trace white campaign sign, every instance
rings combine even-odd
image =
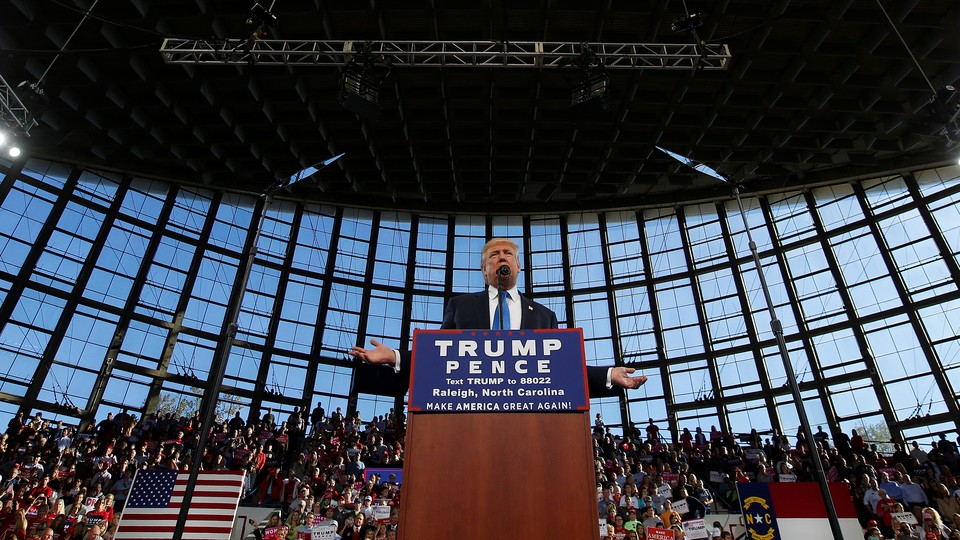
[[[389,520],[391,512],[391,507],[382,505],[378,505],[373,507],[373,518],[377,521],[385,520]]]
[[[312,531],[313,540],[334,540],[336,536],[336,522],[330,521],[313,526]]]
[[[673,510],[680,514],[686,514],[689,510],[688,502],[685,500],[679,500],[681,501],[676,501],[672,503]]]
[[[709,537],[704,519],[696,519],[694,520],[686,521],[682,523],[686,539],[705,539]]]
[[[905,512],[901,513],[892,513],[890,514],[893,521],[897,521],[913,525],[918,524],[917,518],[913,513],[909,512]]]

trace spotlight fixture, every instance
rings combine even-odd
[[[690,31],[700,27],[703,23],[703,19],[699,13],[695,13],[681,18],[675,19],[671,25],[671,30],[678,33]]]
[[[20,156],[22,152],[21,149],[17,143],[17,138],[15,134],[4,131],[0,131],[0,147],[8,157],[15,158]]]
[[[28,112],[25,118],[25,125],[23,128],[25,132],[29,132],[29,129],[36,125],[39,118],[42,114],[49,103],[49,100],[39,82],[32,82],[25,80],[18,84],[17,89],[19,98],[24,107]]]
[[[610,84],[610,77],[602,70],[584,75],[584,79],[572,89],[570,110],[571,114],[578,118],[588,118],[595,115],[609,112],[611,102],[609,90]]]
[[[391,68],[390,64],[372,53],[371,45],[368,43],[363,45],[355,57],[346,66],[341,76],[338,87],[338,101],[343,108],[358,115],[371,122],[377,121],[382,110],[379,101],[379,91],[381,83],[389,75]]]
[[[950,141],[956,141],[960,140],[960,100],[954,99],[957,94],[956,87],[952,85],[946,85],[935,92],[928,104],[928,110],[934,126],[943,135]]]
[[[246,23],[250,25],[257,24],[259,28],[270,27],[275,26],[278,21],[277,17],[268,9],[264,7],[256,1],[251,8]]]
[[[610,89],[610,77],[606,72],[601,60],[597,56],[586,44],[582,44],[580,57],[560,63],[561,73],[572,86],[570,105],[568,109],[571,120],[576,122],[586,120],[594,119],[610,111],[611,104]]]

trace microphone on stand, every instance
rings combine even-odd
[[[498,295],[498,301],[499,325],[501,329],[508,330],[504,328],[504,305],[503,307],[502,285],[505,279],[511,275],[511,268],[507,265],[502,265],[497,269],[496,273],[498,277],[497,283]]]

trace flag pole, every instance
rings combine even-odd
[[[777,315],[758,252],[756,244],[753,239],[741,198],[738,184],[730,177],[704,164],[658,146],[656,148],[681,163],[699,172],[716,179],[730,186],[738,208],[761,288],[770,318],[770,326],[776,340],[778,351],[781,358],[794,402],[797,410],[799,423],[804,436],[811,459],[811,466],[814,478],[821,492],[832,534],[835,540],[842,540],[843,536],[836,509],[831,494],[824,467],[817,448],[800,390],[789,355],[784,336],[782,324]]]
[[[124,508],[126,508],[126,504],[129,502],[130,494],[132,490],[133,486],[136,482],[137,477],[141,469],[138,467],[135,471],[133,477],[132,477],[130,486],[128,486],[127,491],[126,497],[124,500]],[[113,532],[115,537],[119,534],[122,523],[122,511],[121,514],[121,518],[117,525],[117,529]]]
[[[235,293],[230,302],[225,318],[226,322],[222,330],[219,351],[211,367],[209,383],[205,390],[201,405],[202,421],[189,473],[189,477],[173,538],[175,540],[181,540],[189,512],[189,508],[202,464],[210,432],[216,418],[216,409],[226,368],[237,331],[242,301],[256,257],[258,243],[268,208],[272,202],[274,193],[281,188],[288,188],[295,183],[316,173],[343,157],[343,153],[310,167],[304,171],[312,170],[311,174],[298,173],[286,181],[277,182],[268,187],[259,197],[259,215],[256,226],[250,234],[247,244],[247,257],[242,260],[242,266],[234,286]]]

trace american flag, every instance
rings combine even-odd
[[[190,471],[156,470],[141,470],[136,473],[114,540],[169,540],[173,537]],[[182,538],[202,540],[229,540],[243,486],[243,471],[200,471],[198,476]]]

